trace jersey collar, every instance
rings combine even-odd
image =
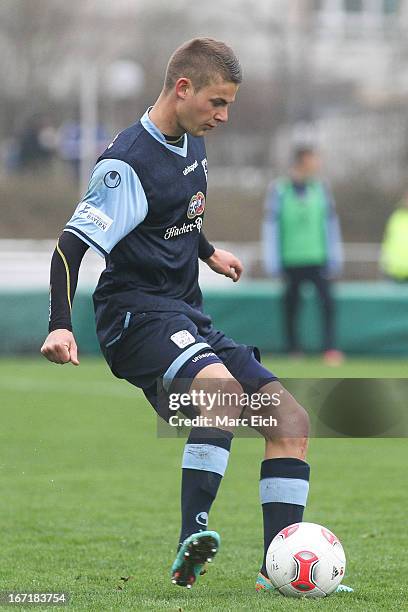
[[[175,146],[167,143],[162,133],[152,121],[149,116],[149,112],[152,107],[149,107],[141,119],[141,122],[143,126],[149,134],[164,146],[171,151],[183,157],[187,157],[188,136],[186,132],[183,147]]]

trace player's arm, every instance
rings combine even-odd
[[[201,231],[199,238],[199,249],[198,253],[199,257],[202,261],[206,261],[208,259],[213,255],[215,251],[215,247],[208,241],[203,231]]]
[[[226,276],[230,278],[235,282],[239,280],[243,270],[242,264],[238,258],[228,251],[216,248],[208,242],[203,232],[200,233],[199,252],[199,257],[215,272]]]
[[[81,262],[85,252],[90,247],[102,257],[106,257],[118,242],[142,222],[148,211],[147,199],[139,178],[133,168],[125,162],[117,159],[104,159],[97,164],[92,174],[87,193],[77,207],[60,238],[52,259],[51,272],[50,332],[41,350],[42,354],[51,361],[61,364],[71,362],[78,366],[76,342],[72,333],[71,310]]]
[[[268,189],[265,201],[265,213],[262,228],[262,246],[263,262],[264,268],[268,276],[279,276],[282,271],[282,265],[280,244],[279,219],[281,204],[281,199],[277,185],[272,182]]]
[[[78,279],[79,269],[84,255],[89,246],[72,233],[63,232],[59,239],[51,260],[50,281],[50,301],[49,324],[49,333],[41,349],[41,353],[50,361],[61,364],[70,362],[75,365],[79,365],[76,342],[72,330],[71,312]]]
[[[326,223],[327,257],[327,275],[332,278],[337,276],[342,272],[344,258],[341,233],[341,229],[336,209],[334,197],[328,185],[324,183],[324,187],[328,210],[327,209]]]

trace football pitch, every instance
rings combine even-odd
[[[52,365],[40,359],[0,360],[1,417],[0,446],[1,503],[0,591],[70,593],[69,609],[82,610],[238,611],[245,610],[408,610],[407,583],[408,568],[407,491],[408,440],[404,439],[313,439],[310,444],[311,486],[305,520],[323,524],[335,532],[344,545],[348,562],[344,583],[355,588],[355,593],[339,595],[321,600],[293,600],[254,592],[254,583],[260,565],[262,546],[261,510],[258,497],[258,478],[264,443],[260,439],[236,438],[233,443],[229,466],[210,517],[210,528],[221,532],[221,549],[209,571],[191,591],[171,585],[169,573],[179,532],[179,486],[181,455],[185,440],[157,438],[155,415],[139,391],[112,376],[101,359],[83,359],[79,368]],[[407,365],[402,361],[350,360],[339,369],[324,368],[318,360],[293,362],[270,359],[268,365],[280,376],[315,377],[407,377]]]

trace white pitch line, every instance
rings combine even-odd
[[[59,392],[65,395],[73,394],[77,395],[121,397],[130,399],[134,399],[142,394],[142,391],[135,387],[131,387],[130,384],[121,386],[113,383],[103,383],[93,382],[89,385],[82,382],[73,382],[41,381],[33,379],[21,378],[13,378],[8,376],[6,377],[0,377],[0,389],[6,390],[35,393],[46,392]]]

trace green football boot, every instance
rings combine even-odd
[[[171,569],[172,583],[184,587],[191,588],[199,576],[205,573],[205,564],[211,562],[218,551],[220,544],[220,537],[218,533],[214,531],[204,531],[193,534],[185,539],[180,548]]]

